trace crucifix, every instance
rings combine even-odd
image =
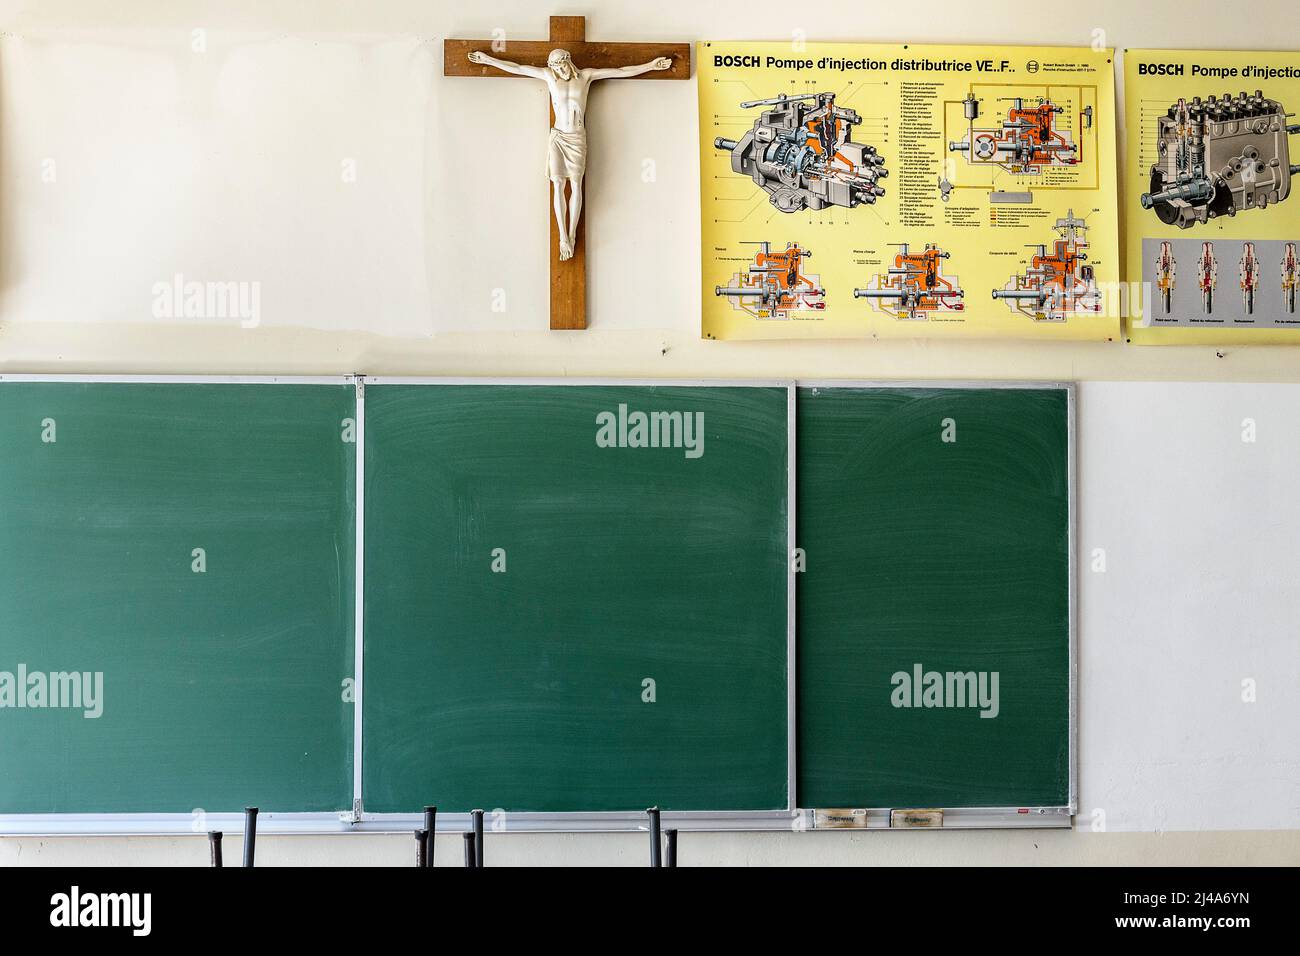
[[[586,167],[587,143],[585,119],[587,94],[591,83],[606,78],[690,79],[690,44],[588,42],[585,38],[585,16],[550,17],[550,33],[547,41],[444,40],[444,76],[521,76],[546,82],[551,96],[551,122],[546,169],[550,192],[548,199],[550,226],[550,329],[582,329],[586,327],[585,226],[581,216],[583,175]]]

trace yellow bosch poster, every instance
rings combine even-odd
[[[1127,125],[1125,222],[1129,280],[1142,289],[1131,305],[1127,336],[1137,344],[1267,343],[1300,341],[1297,288],[1300,283],[1300,199],[1291,196],[1300,168],[1300,125],[1293,116],[1300,108],[1300,53],[1127,50],[1124,57]]]
[[[702,223],[702,334],[707,338],[1012,337],[1047,339],[1110,339],[1117,336],[1119,271],[1112,51],[1075,48],[704,42],[698,45]]]

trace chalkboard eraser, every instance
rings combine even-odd
[[[890,828],[935,828],[943,826],[943,809],[893,809],[890,814]]]
[[[868,827],[868,815],[866,809],[833,808],[835,809],[818,809],[814,811],[814,828],[843,829],[859,829]]]

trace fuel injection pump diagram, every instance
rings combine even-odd
[[[830,205],[851,208],[863,203],[874,204],[886,191],[878,182],[888,176],[884,158],[871,146],[851,141],[852,128],[863,120],[855,110],[836,106],[834,92],[802,95],[780,95],[771,98],[742,102],[741,108],[767,107],[740,140],[716,137],[715,148],[731,152],[732,171],[749,177],[768,194],[774,207],[787,214],[805,209],[820,210]]]
[[[1281,261],[1281,285],[1283,308],[1289,314],[1296,313],[1297,287],[1300,283],[1300,262],[1297,258],[1297,250],[1295,242],[1289,242],[1285,244],[1283,257]]]
[[[1158,121],[1156,135],[1157,161],[1150,169],[1150,190],[1139,197],[1143,208],[1153,210],[1162,223],[1186,228],[1222,216],[1253,209],[1263,209],[1288,198],[1292,177],[1300,173],[1300,166],[1289,163],[1289,135],[1300,134],[1300,125],[1288,125],[1284,107],[1257,90],[1253,96],[1241,94],[1177,100]]]
[[[1155,263],[1155,285],[1160,297],[1160,301],[1163,314],[1170,315],[1172,306],[1172,295],[1176,285],[1176,260],[1173,255],[1172,244],[1168,241],[1162,241],[1159,254]]]
[[[1058,219],[1054,227],[1058,235],[1050,250],[1043,244],[1029,247],[1035,250],[1029,266],[1023,274],[1014,275],[1003,289],[993,289],[992,298],[1006,300],[1010,308],[1040,322],[1065,322],[1072,314],[1101,312],[1101,294],[1091,265],[1086,265],[1088,243],[1086,239],[1087,225],[1070,210],[1065,218]]]
[[[1243,244],[1243,250],[1239,265],[1239,283],[1242,296],[1243,309],[1246,315],[1253,314],[1256,296],[1259,287],[1260,273],[1259,265],[1255,252],[1254,243],[1248,241]]]
[[[1214,296],[1217,285],[1217,259],[1212,242],[1202,242],[1202,250],[1197,264],[1198,287],[1201,297],[1202,311],[1207,314],[1213,314]]]
[[[791,45],[779,40],[708,41],[696,48],[695,83],[700,237],[698,282],[700,335],[709,340],[933,340],[986,338],[1113,341],[1123,336],[1120,259],[1143,276],[1133,286],[1150,290],[1152,322],[1163,330],[1198,320],[1191,275],[1199,236],[1182,237],[1173,229],[1120,250],[1115,52],[1098,44],[1088,47],[836,42]],[[1168,238],[1181,275],[1162,316],[1150,275],[1162,238]],[[1273,286],[1282,244],[1257,242],[1269,311],[1278,312]]]
[[[943,260],[950,258],[950,254],[931,242],[919,253],[911,252],[907,243],[897,244],[898,252],[886,273],[874,276],[865,288],[854,289],[853,298],[867,298],[873,307],[898,319],[925,320],[933,313],[963,311],[964,291],[959,287],[957,277],[943,276]]]
[[[728,298],[734,308],[760,319],[788,319],[791,312],[825,310],[825,292],[817,275],[805,274],[802,270],[804,260],[813,254],[791,241],[784,251],[772,252],[769,241],[754,243],[761,247],[745,272],[732,275],[729,286],[715,286],[715,295]]]
[[[1028,106],[1024,97],[1012,97],[1004,119],[999,127],[976,127],[980,113],[980,102],[972,90],[961,103],[968,128],[965,137],[949,143],[949,151],[963,153],[970,164],[996,166],[1014,174],[1038,175],[1045,167],[1072,167],[1082,162],[1082,148],[1069,129],[1058,128],[1058,118],[1066,110],[1045,97]],[[1093,123],[1093,108],[1090,104],[1080,111],[1077,130],[1091,130]]]

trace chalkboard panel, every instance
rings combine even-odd
[[[363,790],[367,812],[412,812],[429,802],[445,810],[578,811],[775,809],[787,807],[788,389],[784,387],[371,384],[365,390],[365,565]],[[657,439],[638,431],[637,413],[672,413],[649,421]]]
[[[364,794],[369,813],[499,808],[509,811],[778,810],[789,804],[789,389],[781,386],[369,384],[363,414],[350,384],[22,382],[0,380],[0,778],[0,815],[225,812],[253,803],[273,812],[342,810],[352,804],[353,709],[346,686],[354,672],[355,439],[366,440]],[[798,795],[803,807],[1060,807],[1070,803],[1070,412],[1066,388],[808,387],[798,391],[800,596],[798,603]]]
[[[0,382],[0,774],[0,813],[174,813],[235,811],[250,803],[272,812],[340,810],[351,806],[352,706],[342,698],[353,669],[355,475],[352,384],[21,382]]]
[[[804,807],[1063,807],[1070,801],[1070,461],[1069,394],[1066,388],[806,388],[798,396],[798,543],[808,558],[798,588],[798,801]]]

